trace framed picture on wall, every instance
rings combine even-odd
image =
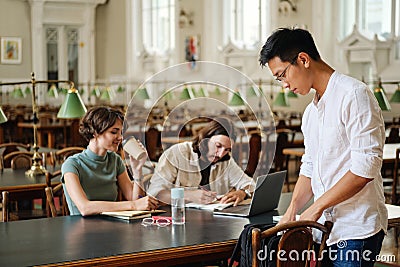
[[[1,64],[21,64],[22,60],[22,39],[18,37],[1,37],[0,42],[1,40],[1,61],[0,59]]]

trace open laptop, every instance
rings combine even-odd
[[[234,207],[230,207],[220,211],[214,211],[214,214],[219,215],[225,215],[245,217],[249,217],[266,212],[276,209],[278,206],[284,181],[287,174],[286,170],[257,177],[256,186],[250,205],[241,205]]]

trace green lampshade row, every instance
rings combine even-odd
[[[109,87],[108,87],[102,91],[100,98],[101,100],[110,101],[115,97],[115,92]]]
[[[146,100],[150,99],[150,97],[146,88],[144,87],[145,88],[141,88],[137,89],[136,94],[133,96],[136,97],[141,100]]]
[[[27,95],[31,94],[31,90],[30,86],[26,86],[25,91],[24,90],[25,95]]]
[[[387,98],[382,89],[383,88],[377,88],[374,90],[374,94],[376,98],[381,109],[381,110],[386,111],[390,111],[391,109],[391,107]]]
[[[202,87],[200,87],[197,94],[199,97],[208,97],[209,95],[207,90]]]
[[[117,91],[119,93],[125,92],[125,88],[121,86],[118,86]]]
[[[14,98],[24,98],[25,96],[21,88],[22,87],[19,87],[14,89],[12,94]]]
[[[278,106],[286,107],[290,106],[288,102],[287,97],[284,91],[285,90],[281,90],[277,95],[273,103],[273,105]]]
[[[229,103],[228,104],[228,105],[233,106],[241,106],[245,105],[243,98],[241,97],[239,92],[235,92],[232,97]]]
[[[397,89],[393,95],[390,100],[391,103],[400,103],[400,89]]]
[[[222,94],[220,89],[217,85],[217,87],[215,87],[214,91],[215,95],[219,95],[218,96]]]
[[[58,98],[58,90],[54,84],[52,85],[51,86],[48,91],[48,96],[52,98]]]
[[[180,95],[180,99],[182,100],[186,100],[195,98],[192,91],[190,90],[186,87],[185,87],[181,93]]]
[[[8,121],[8,119],[2,109],[0,105],[0,124],[4,123]]]
[[[58,118],[66,118],[64,119],[73,118],[80,118],[84,116],[87,111],[87,110],[77,90],[70,90],[66,96],[66,97],[57,115]]]
[[[161,96],[165,99],[164,100],[170,101],[168,100],[173,100],[174,98],[173,92],[171,91],[164,91],[163,95]]]
[[[246,95],[249,97],[258,97],[260,94],[258,89],[253,87],[254,86],[250,87],[249,87],[246,92]]]
[[[95,96],[96,98],[100,97],[101,93],[98,87],[99,86],[95,86],[91,91],[90,94],[91,96]]]

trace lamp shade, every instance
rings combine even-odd
[[[298,98],[298,95],[292,91],[290,89],[287,95],[288,98]]]
[[[200,87],[197,94],[199,97],[208,97],[209,95],[207,90],[202,87]]]
[[[273,103],[276,106],[288,107],[289,105],[286,94],[283,87],[277,95]]]
[[[86,114],[87,110],[78,92],[75,88],[73,88],[68,91],[68,93],[57,115],[58,118],[80,118]]]
[[[400,84],[397,89],[394,93],[390,100],[390,102],[395,103],[400,103]]]
[[[233,106],[241,106],[245,105],[244,101],[239,92],[235,92],[232,97],[228,104],[228,105]]]
[[[27,95],[31,94],[31,87],[30,86],[26,86],[25,90],[24,91],[25,95]]]
[[[101,93],[100,99],[106,101],[110,101],[114,98],[115,94],[115,93],[112,89],[111,87],[108,87],[104,89]]]
[[[25,96],[21,88],[22,87],[19,87],[14,89],[12,94],[14,98],[24,98]]]
[[[94,86],[90,93],[91,96],[95,96],[96,98],[100,97],[101,93],[98,87],[99,86],[95,86],[95,88]]]
[[[246,96],[251,97],[258,97],[260,94],[258,89],[253,87],[252,85],[251,87],[247,88],[246,95]]]
[[[380,87],[378,87],[374,89],[374,94],[376,98],[381,109],[381,110],[386,111],[392,110],[391,109],[391,107],[387,98],[385,94],[384,93],[383,89]]]
[[[0,105],[0,124],[3,123],[7,122],[8,120],[6,116],[1,107]]]
[[[215,95],[219,95],[217,96],[221,95],[221,91],[219,87],[217,85],[214,90]]]
[[[141,88],[137,89],[135,96],[136,97],[139,99],[143,100],[147,100],[150,99],[147,89],[144,87],[145,88]]]
[[[165,100],[167,101],[175,99],[174,98],[174,96],[172,91],[165,90],[162,96],[164,99]]]
[[[117,92],[120,93],[125,92],[125,88],[120,85],[119,87],[118,85]]]
[[[58,98],[58,90],[56,86],[54,85],[56,84],[52,84],[49,89],[48,92],[48,96],[52,98]]]
[[[192,90],[189,90],[186,86],[181,93],[180,95],[180,99],[183,100],[193,99],[194,97]]]

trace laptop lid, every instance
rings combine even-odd
[[[276,209],[278,207],[283,185],[287,172],[286,170],[257,177],[256,186],[250,205],[242,206],[230,207],[225,209],[221,211],[214,211],[214,214],[221,215],[227,215],[245,217],[249,217]]]

